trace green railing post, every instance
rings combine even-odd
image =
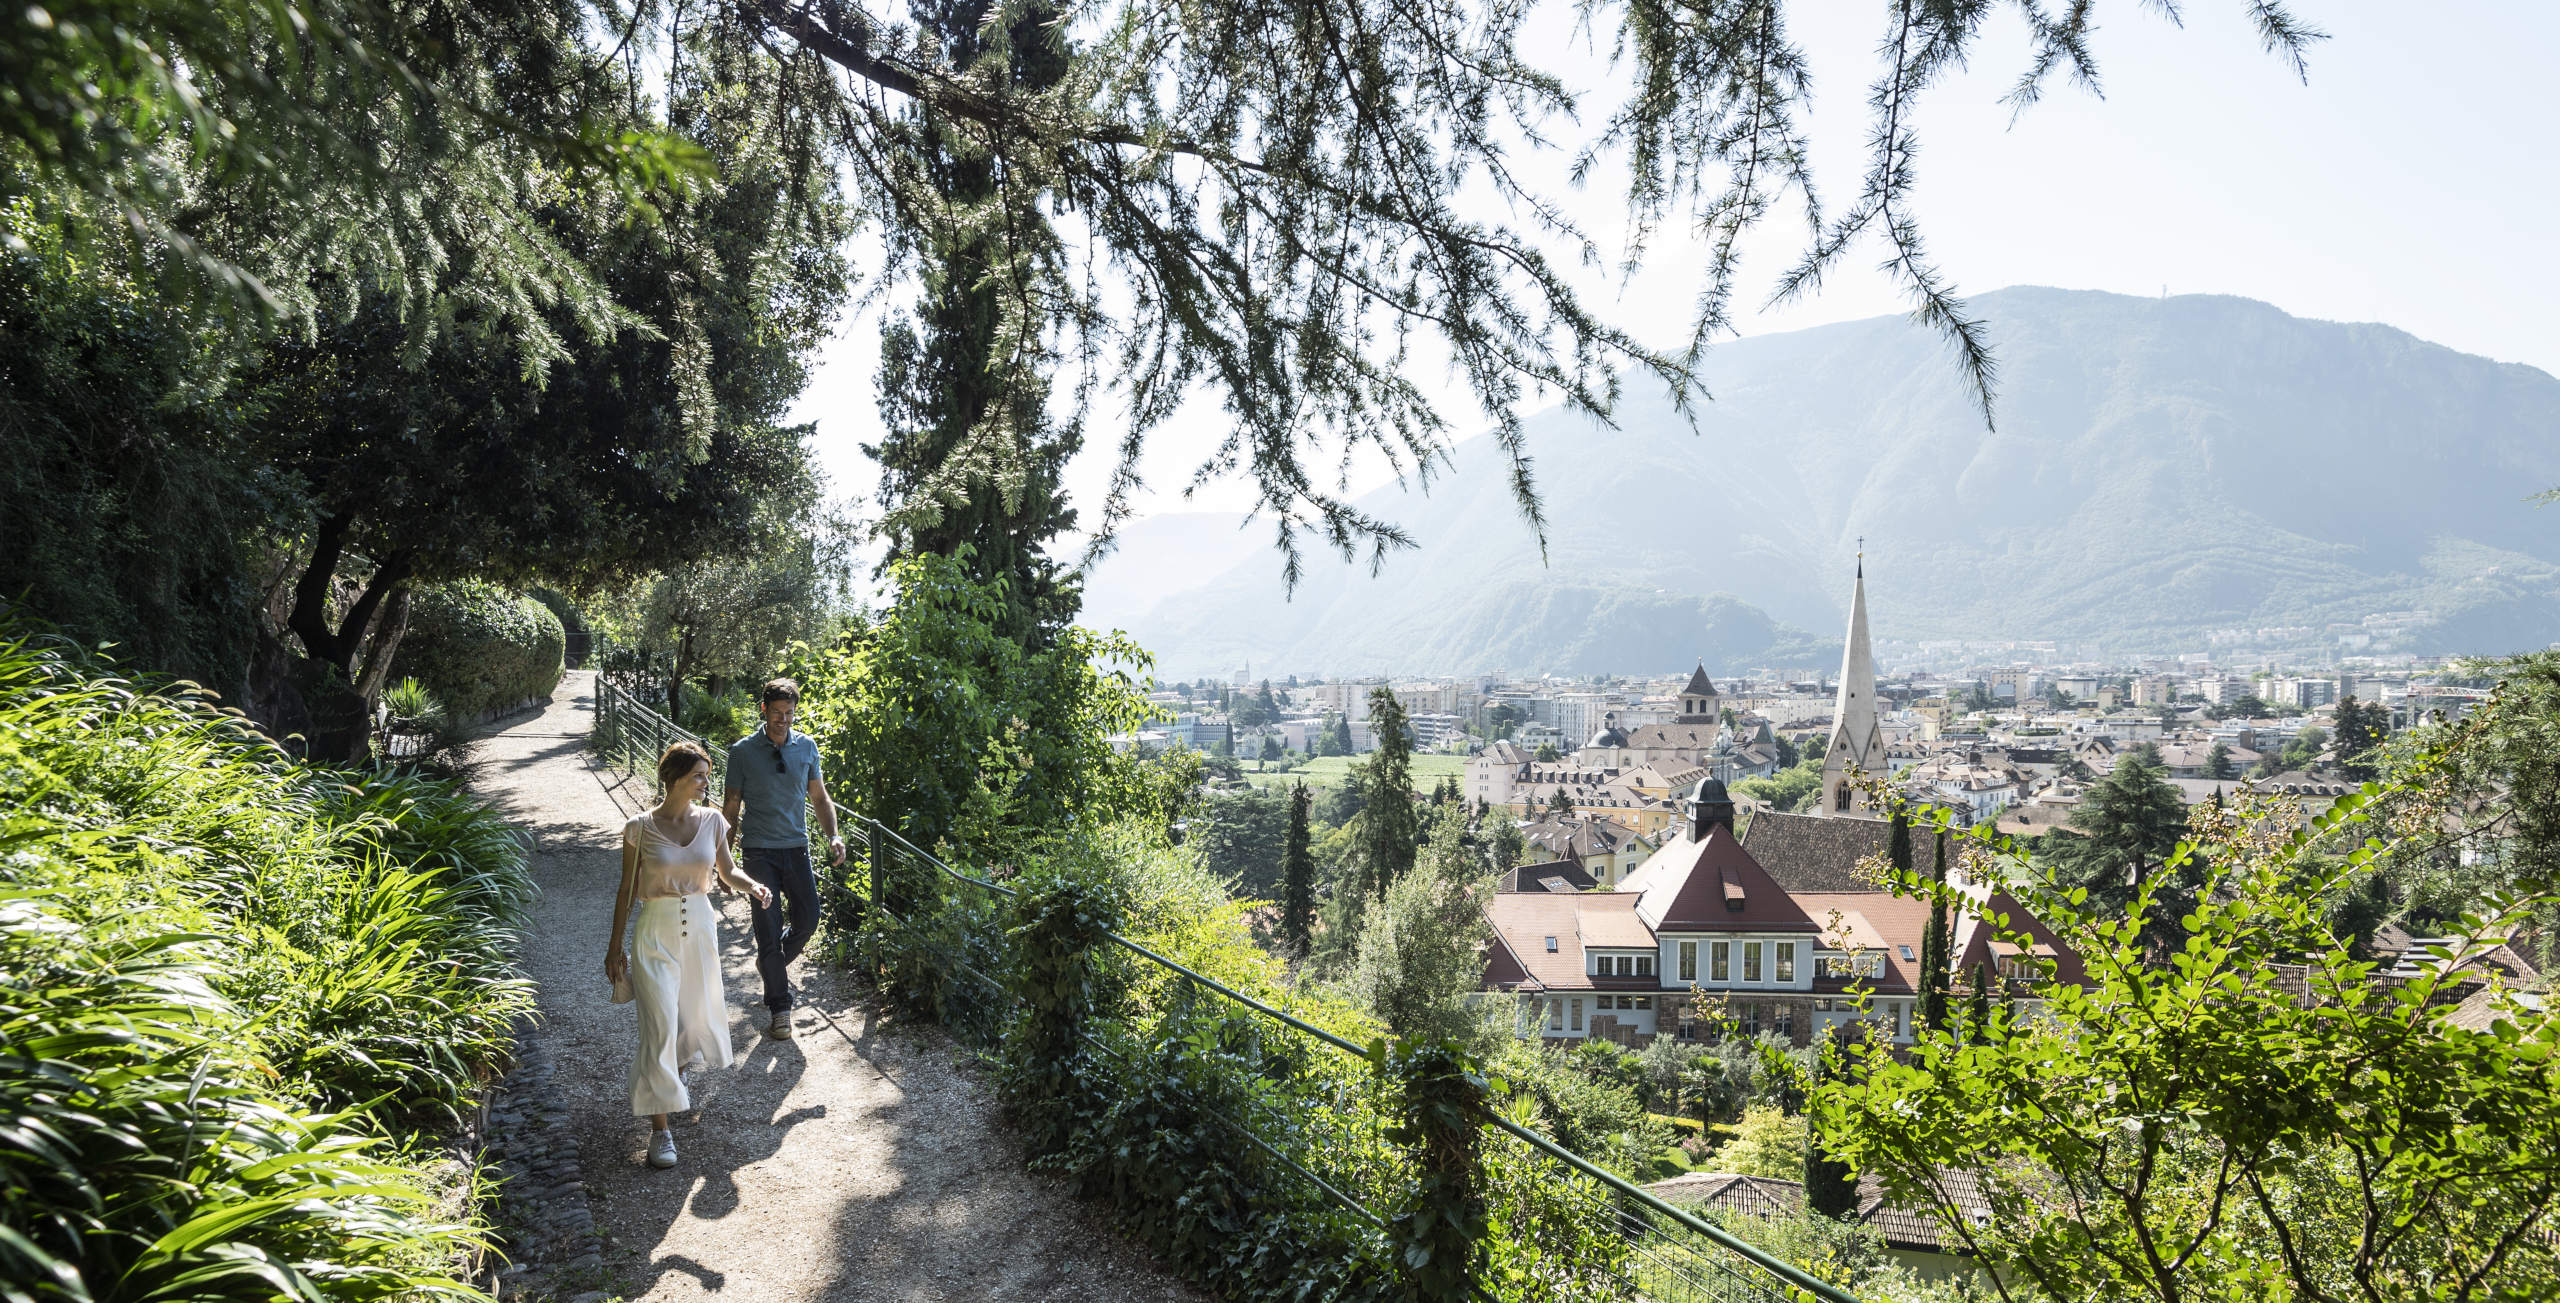
[[[1473,1297],[1487,1257],[1488,1214],[1482,1148],[1488,1085],[1476,1066],[1456,1042],[1397,1042],[1384,1065],[1401,1086],[1398,1123],[1386,1132],[1387,1139],[1407,1148],[1415,1158],[1416,1178],[1407,1203],[1390,1218],[1389,1231],[1395,1264],[1403,1283],[1402,1297],[1412,1303],[1460,1303]]]

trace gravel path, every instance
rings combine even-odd
[[[596,1224],[605,1234],[602,1269],[552,1287],[655,1300],[721,1299],[730,1303],[813,1300],[1195,1300],[1202,1296],[1162,1271],[1053,1179],[1026,1172],[985,1088],[957,1069],[951,1049],[929,1027],[888,1030],[848,977],[803,959],[799,1039],[765,1039],[745,898],[720,903],[736,1064],[689,1077],[698,1110],[675,1120],[681,1162],[663,1173],[645,1167],[646,1121],[629,1115],[627,1077],[636,1035],[632,1010],[610,1004],[601,965],[617,878],[619,827],[651,798],[644,786],[592,765],[583,749],[592,711],[592,674],[571,673],[546,711],[498,732],[479,747],[476,788],[537,837],[533,864],[542,892],[524,962],[540,986],[541,1040],[572,1124]]]

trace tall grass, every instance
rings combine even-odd
[[[30,639],[0,634],[0,863],[0,1161],[10,1178],[0,1214],[0,1299],[427,1296],[463,1290],[440,1273],[472,1237],[429,1213],[439,1180],[393,1147],[451,1124],[503,1061],[510,1025],[531,1003],[511,961],[532,889],[521,837],[449,783],[414,775],[325,771],[294,762],[199,690],[142,688]]]

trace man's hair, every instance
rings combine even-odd
[[[787,677],[779,677],[766,682],[761,691],[759,706],[769,705],[777,701],[788,701],[796,704],[800,697],[800,689],[796,681]]]
[[[688,739],[674,742],[665,749],[657,765],[657,776],[662,790],[690,773],[699,765],[711,765],[711,757],[701,744]]]

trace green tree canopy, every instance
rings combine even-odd
[[[1368,892],[1383,901],[1390,886],[1412,869],[1421,834],[1420,815],[1412,796],[1410,773],[1410,746],[1403,709],[1391,690],[1381,685],[1370,692],[1370,724],[1377,747],[1366,762],[1361,781],[1364,799],[1358,827],[1361,864]]]
[[[2524,1002],[2490,996],[2487,1031],[2456,1022],[2452,964],[2426,961],[2414,981],[2384,983],[2330,927],[2331,900],[2395,842],[2429,839],[2474,733],[2438,750],[2374,799],[2358,792],[2289,834],[2278,799],[2255,797],[2200,821],[2191,862],[2213,866],[2190,903],[2147,902],[2127,912],[1984,847],[2025,905],[2085,962],[2086,983],[2062,983],[2044,960],[2026,980],[2001,980],[1950,1028],[1922,1028],[1905,1056],[1875,1045],[1815,1091],[1812,1106],[1825,1143],[1881,1179],[1891,1199],[1932,1209],[1957,1245],[1992,1271],[2047,1298],[2522,1299],[2560,1289],[2560,1256],[2537,1230],[2560,1198],[2560,1117],[2548,1105],[2560,1085],[2560,1018]],[[2464,938],[2500,937],[2542,904],[2507,896],[2455,927]],[[2164,963],[2151,915],[2182,907],[2191,925]],[[2033,1017],[2011,1012],[2016,998],[2036,1000]]]
[[[2039,848],[2057,881],[2086,891],[2092,903],[2122,914],[2147,890],[2157,893],[2157,904],[2146,917],[2146,940],[2166,952],[2183,938],[2177,921],[2192,909],[2205,883],[2205,866],[2193,856],[2173,868],[2167,863],[2187,829],[2187,813],[2177,788],[2167,781],[2156,751],[2145,744],[2119,757],[2113,770],[2085,793],[2071,815],[2069,830],[2040,839]]]

